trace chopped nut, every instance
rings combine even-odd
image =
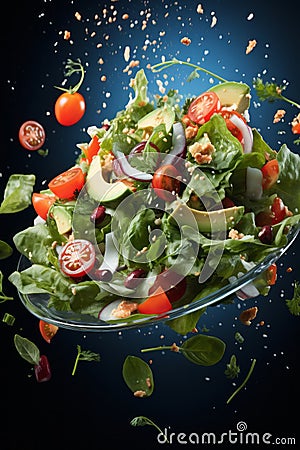
[[[286,271],[289,273],[293,271],[292,267],[288,267]]]
[[[254,38],[254,40],[249,40],[248,45],[246,49],[246,54],[249,54],[254,48],[257,44],[257,42]]]
[[[210,163],[212,159],[211,154],[215,151],[215,147],[214,146],[211,142],[207,134],[208,133],[204,133],[203,137],[198,141],[193,144],[189,147],[189,151],[194,158],[198,164],[209,163]]]
[[[126,13],[122,15],[122,19],[125,20],[127,20],[129,17],[130,16]]]
[[[242,233],[240,233],[236,230],[235,229],[231,229],[229,232],[228,237],[232,239],[236,240],[240,239],[244,237],[244,234]]]
[[[75,13],[75,17],[79,22],[81,19],[81,14],[78,12]]]
[[[277,123],[283,118],[286,113],[286,111],[282,109],[278,109],[274,116],[273,123]]]
[[[212,28],[216,25],[217,21],[217,17],[215,16],[213,16],[212,19],[210,27]]]
[[[296,129],[297,125],[300,123],[300,112],[293,120],[291,123],[293,129],[292,130],[294,134],[297,134]]]
[[[64,32],[64,38],[65,40],[69,40],[71,36],[71,35],[70,31],[66,30]]]
[[[256,307],[251,307],[246,310],[242,311],[242,312],[239,317],[240,321],[245,325],[249,326],[251,325],[251,321],[256,317],[258,310],[258,308]]]
[[[195,137],[196,136],[198,131],[198,127],[195,125],[196,126],[189,125],[185,130],[185,135],[187,139],[191,139]]]
[[[134,396],[137,397],[141,398],[146,396],[146,392],[143,390],[138,390],[134,392]]]
[[[191,43],[191,39],[187,37],[183,37],[180,42],[184,45],[189,46]]]
[[[179,352],[179,347],[175,344],[177,343],[173,343],[171,347],[171,351],[178,352]]]
[[[204,10],[201,4],[198,4],[197,9],[197,13],[199,14],[203,14],[204,12]]]
[[[138,306],[138,304],[134,302],[124,300],[112,311],[112,315],[117,318],[126,318],[130,316],[132,312],[136,311]]]

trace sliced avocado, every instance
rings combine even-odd
[[[172,127],[175,120],[175,113],[173,109],[169,105],[164,105],[166,106],[155,109],[143,117],[138,121],[138,129],[149,129],[151,130],[161,124],[165,124],[166,132],[169,133]]]
[[[226,82],[215,85],[208,90],[213,91],[218,95],[222,107],[233,107],[237,112],[242,113],[249,108],[251,95],[250,94],[250,88],[247,84],[236,82]]]
[[[69,232],[72,228],[72,216],[70,213],[65,207],[57,205],[54,205],[51,209],[51,214],[55,221],[59,234],[64,234]]]
[[[195,219],[198,226],[200,232],[205,232],[203,233],[214,231],[212,232],[224,231],[224,229],[230,229],[236,224],[240,221],[244,213],[244,206],[235,206],[230,208],[222,209],[214,211],[201,211],[188,207],[186,204],[180,203],[174,210],[171,215],[177,222],[181,226],[185,224],[189,225],[189,222],[191,222],[191,212]]]
[[[117,181],[113,183],[109,183],[104,180],[102,173],[102,169],[99,155],[96,155],[91,162],[86,181],[86,187],[88,195],[92,198],[98,202],[105,203],[109,203],[123,198],[131,193],[130,189],[121,181]]]

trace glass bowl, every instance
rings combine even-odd
[[[75,331],[92,332],[118,331],[133,328],[138,328],[164,322],[170,319],[176,319],[205,307],[215,305],[224,301],[252,282],[272,264],[276,262],[289,248],[295,240],[300,230],[299,223],[298,226],[292,228],[287,236],[287,241],[286,245],[277,249],[274,253],[270,254],[262,261],[240,277],[236,279],[217,291],[183,306],[175,308],[168,312],[160,315],[146,316],[137,320],[110,322],[103,321],[92,316],[80,314],[70,311],[58,311],[53,308],[48,308],[48,295],[42,294],[30,294],[24,295],[19,292],[19,296],[24,306],[36,317],[63,328]],[[18,271],[21,271],[30,266],[29,260],[22,255],[18,264]]]

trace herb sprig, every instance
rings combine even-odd
[[[244,380],[241,384],[233,393],[228,399],[226,403],[229,404],[232,400],[242,389],[245,386],[249,379],[254,369],[256,363],[256,359],[253,359],[252,363],[251,364],[250,368],[247,375]]]
[[[279,85],[275,83],[266,81],[265,82],[259,77],[253,79],[253,86],[259,99],[262,101],[275,102],[273,101],[279,100],[284,101],[291,104],[300,109],[300,105],[294,101],[282,95],[282,92],[286,89],[287,85]]]
[[[72,376],[74,376],[77,369],[78,363],[80,361],[100,361],[100,355],[97,353],[93,352],[89,350],[82,350],[82,349],[80,345],[77,345],[77,354],[73,368],[72,372]]]
[[[169,442],[166,435],[163,432],[157,424],[150,419],[144,416],[136,416],[138,417],[134,417],[130,422],[131,425],[136,427],[137,426],[145,426],[147,425],[152,426],[157,429],[159,433],[163,435],[165,439],[165,443],[169,443]]]

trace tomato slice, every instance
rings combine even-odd
[[[158,168],[154,173],[152,181],[152,186],[157,196],[167,201],[173,201],[175,197],[175,194],[179,194],[181,183],[179,179],[179,173],[177,169],[173,166],[169,164],[170,165],[164,165]]]
[[[277,279],[277,267],[276,263],[274,263],[270,265],[266,272],[266,274],[267,284],[270,285],[270,286],[275,284]]]
[[[243,135],[239,128],[235,125],[234,124],[230,119],[233,115],[235,115],[241,119],[246,123],[246,121],[244,117],[236,111],[234,110],[229,110],[224,108],[219,111],[219,112],[225,120],[227,128],[232,134],[235,138],[236,137],[241,143],[243,139]]]
[[[145,301],[138,305],[138,311],[142,314],[160,314],[171,310],[172,306],[170,302],[168,297],[161,287],[160,287],[156,289],[156,290],[152,295],[148,297]]]
[[[221,106],[219,98],[216,93],[212,91],[208,91],[203,93],[193,100],[188,109],[188,117],[194,122],[201,125],[208,121],[213,114],[219,111]]]
[[[32,151],[38,150],[44,145],[45,139],[45,131],[42,125],[36,121],[31,120],[24,122],[21,126],[19,130],[19,141],[22,146],[26,149]]]
[[[300,122],[296,123],[293,125],[292,126],[292,130],[293,134],[300,134]]]
[[[66,171],[57,176],[49,182],[48,186],[51,191],[59,198],[64,199],[70,199],[76,197],[84,185],[85,181],[85,177],[83,171],[78,167],[73,168]]]
[[[40,320],[39,323],[39,329],[41,334],[43,338],[46,342],[50,343],[53,337],[54,337],[58,330],[58,326],[55,325],[47,322],[43,320]]]
[[[277,159],[274,159],[269,161],[262,167],[261,172],[262,170],[263,179],[262,184],[263,190],[269,189],[272,186],[277,182],[279,175],[279,165]]]
[[[95,262],[96,258],[95,251],[94,247],[90,241],[83,239],[75,239],[75,240],[68,242],[63,248],[59,255],[59,259],[60,267],[63,273],[68,276],[74,278],[82,277],[88,273],[93,269]]]
[[[47,219],[49,209],[56,200],[56,196],[47,194],[39,193],[33,193],[32,196],[32,204],[35,210],[35,211],[38,215],[39,216],[45,220]]]
[[[98,138],[96,134],[91,140],[87,148],[84,152],[86,159],[88,162],[90,164],[94,156],[98,154],[100,147],[99,139]]]

